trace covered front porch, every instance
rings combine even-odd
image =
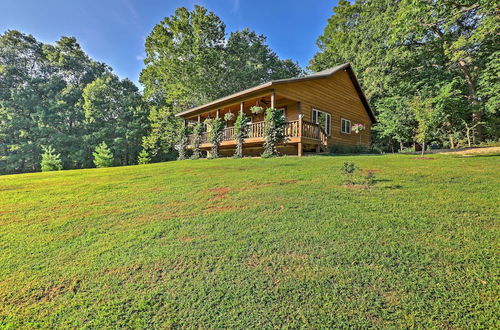
[[[285,135],[285,140],[278,148],[284,150],[286,154],[295,154],[301,157],[304,151],[313,151],[318,152],[326,149],[328,142],[328,137],[322,127],[318,124],[303,120],[303,116],[300,102],[287,98],[282,95],[278,95],[272,91],[268,93],[252,96],[235,103],[201,112],[186,118],[187,125],[192,125],[196,123],[203,123],[206,118],[224,118],[225,114],[232,113],[236,116],[240,113],[244,113],[249,117],[251,121],[248,125],[247,132],[247,138],[244,139],[244,149],[247,155],[257,155],[265,140],[264,131],[265,124],[264,119],[264,114],[252,114],[250,108],[256,105],[265,108],[275,108],[282,111],[286,121],[284,129]],[[220,148],[223,155],[230,155],[236,146],[237,142],[234,135],[234,120],[226,121]],[[200,149],[209,151],[213,145],[209,141],[209,132],[206,131],[201,134],[201,140]],[[188,140],[189,148],[193,147],[194,135],[189,135]]]

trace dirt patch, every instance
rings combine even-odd
[[[179,241],[184,242],[191,242],[195,240],[201,240],[207,238],[207,236],[205,235],[201,236],[196,236],[198,237],[189,236],[183,236],[178,238]]]
[[[382,171],[383,170],[375,169],[366,169],[362,171],[364,173],[362,174],[375,173],[381,173]]]
[[[46,302],[50,301],[63,294],[70,292],[76,293],[80,286],[80,280],[67,280],[69,281],[64,281],[48,288],[38,297],[38,300]]]
[[[219,187],[221,188],[216,188],[208,189],[207,191],[210,193],[214,194],[213,197],[209,200],[219,200],[225,198],[225,197],[230,191],[230,189],[226,187]]]
[[[212,206],[205,209],[205,211],[209,213],[212,212],[227,211],[231,211],[241,209],[244,207],[236,206]]]

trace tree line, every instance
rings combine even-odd
[[[139,81],[144,87],[142,93],[129,79],[121,79],[105,64],[91,59],[81,48],[75,38],[63,37],[53,45],[43,43],[18,31],[8,31],[0,35],[0,174],[39,171],[43,158],[52,162],[55,156],[63,169],[96,167],[96,152],[107,159],[105,164],[125,165],[175,159],[179,135],[184,129],[174,114],[178,112],[270,80],[299,76],[305,73],[295,61],[280,58],[266,43],[266,37],[248,29],[227,33],[225,25],[216,14],[199,5],[192,10],[180,8],[153,28],[145,43],[146,57]],[[317,44],[319,49],[310,62],[309,71],[318,71],[349,61],[355,70],[371,105],[377,114],[378,124],[374,126],[374,141],[382,149],[391,150],[404,148],[416,141],[423,144],[433,142],[445,147],[453,147],[490,139],[497,139],[500,135],[500,89],[499,8],[496,1],[488,0],[473,1],[359,0],[353,3],[342,0],[338,4]]]
[[[309,68],[314,71],[325,69],[339,63],[351,62],[368,98],[377,115],[378,123],[374,128],[376,143],[385,149],[402,148],[414,142],[434,142],[441,146],[452,147],[468,145],[471,140],[499,139],[500,133],[500,119],[498,115],[500,103],[500,9],[498,1],[486,0],[463,0],[459,1],[439,0],[426,1],[414,0],[359,0],[353,3],[343,0],[334,8],[334,14],[328,21],[327,26],[317,42],[319,49],[311,61]]]

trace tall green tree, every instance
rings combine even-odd
[[[500,87],[498,81],[498,63],[495,56],[499,46],[499,28],[498,3],[493,1],[466,1],[457,2],[442,0],[423,1],[413,0],[359,0],[355,2],[340,1],[334,9],[334,15],[330,18],[323,34],[318,40],[319,51],[310,62],[310,70],[320,70],[345,62],[352,62],[366,93],[380,120],[377,130],[378,136],[389,141],[411,142],[408,132],[417,129],[415,120],[407,120],[408,105],[416,95],[423,95],[432,102],[442,121],[436,129],[440,132],[442,141],[450,139],[452,145],[458,136],[464,136],[463,120],[477,122],[483,120],[492,124],[498,110],[496,96]],[[405,124],[404,134],[394,126]],[[493,134],[485,137],[499,138]]]
[[[174,15],[164,18],[153,30],[146,40],[146,51],[145,68],[141,71],[140,81],[144,86],[144,96],[152,107],[150,115],[151,132],[144,140],[144,148],[149,150],[158,159],[172,151],[175,145],[177,128],[182,123],[173,117],[176,113],[269,80],[297,76],[302,72],[298,65],[289,60],[282,60],[265,44],[265,37],[247,29],[231,33],[226,39],[226,26],[217,15],[200,6],[195,6],[192,11],[178,7]]]

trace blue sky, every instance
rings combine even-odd
[[[0,0],[0,34],[11,28],[26,33],[32,34],[38,39],[47,43],[53,43],[63,35],[76,37],[83,48],[92,58],[109,64],[120,77],[127,77],[137,83],[140,72],[143,66],[144,46],[145,39],[154,26],[166,16],[172,15],[177,7],[183,6],[192,9],[195,4],[202,5],[215,12],[226,24],[226,33],[247,27],[267,36],[269,45],[283,58],[291,58],[305,67],[317,49],[316,40],[323,31],[337,1],[315,0],[181,0]]]

